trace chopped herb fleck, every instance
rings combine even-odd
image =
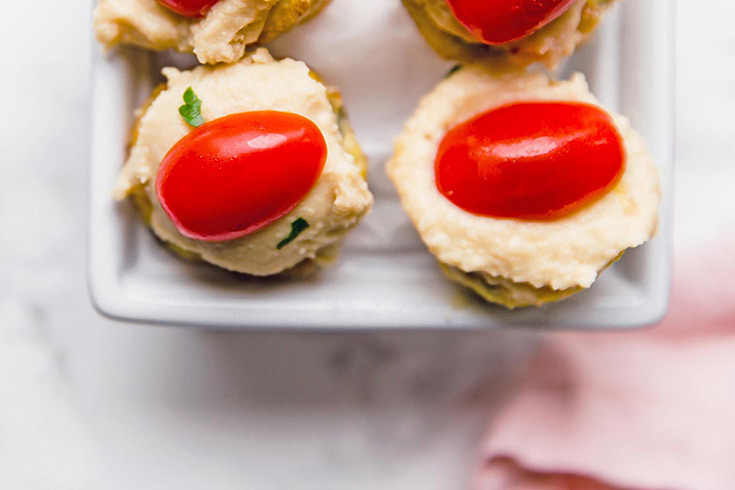
[[[311,226],[304,218],[299,218],[291,224],[292,230],[289,236],[280,242],[277,247],[278,251],[284,247],[293,241],[305,230]]]
[[[201,113],[201,108],[202,102],[191,87],[186,89],[183,98],[185,104],[179,108],[179,112],[183,119],[189,124],[194,127],[198,127],[205,123],[205,121]]]
[[[462,65],[460,64],[458,64],[451,68],[447,74],[446,73],[445,78],[449,78],[450,77],[462,69]]]

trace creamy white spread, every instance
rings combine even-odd
[[[569,81],[557,82],[540,73],[529,74],[518,72],[494,74],[478,66],[472,66],[463,69],[444,81],[430,94],[424,98],[396,141],[394,155],[386,169],[397,188],[404,207],[430,250],[442,263],[468,273],[478,273],[531,285],[537,288],[548,287],[558,290],[591,286],[600,272],[624,250],[641,245],[656,233],[661,195],[658,170],[647,150],[643,137],[631,128],[627,118],[612,114],[616,125],[624,139],[627,158],[625,171],[619,184],[599,201],[567,217],[552,222],[537,222],[479,217],[464,211],[450,202],[437,190],[434,175],[434,164],[440,142],[450,128],[488,110],[519,101],[565,100],[601,105],[589,91],[583,75],[575,74]]]
[[[327,88],[310,76],[310,70],[304,63],[290,59],[277,61],[262,47],[237,64],[214,67],[201,67],[183,72],[171,67],[162,70],[169,83],[141,115],[136,140],[114,189],[116,198],[123,199],[139,186],[143,187],[153,207],[150,226],[160,238],[182,249],[199,255],[205,260],[227,269],[259,276],[277,274],[319,254],[339,243],[345,235],[371,207],[373,200],[354,157],[345,149],[337,118],[327,96]],[[160,162],[172,147],[192,129],[178,113],[183,93],[191,86],[202,101],[202,115],[207,122],[229,114],[262,110],[275,110],[297,113],[312,120],[320,129],[327,143],[328,155],[324,170],[311,192],[292,212],[258,232],[239,239],[216,243],[193,240],[180,234],[159,203],[155,191],[155,178]],[[311,225],[286,247],[278,251],[277,244],[289,235],[292,223],[299,218],[305,219]]]
[[[219,0],[203,18],[191,18],[177,14],[162,6],[155,0],[100,0],[94,14],[94,22],[97,39],[104,45],[110,47],[117,44],[134,44],[157,50],[173,49],[195,53],[201,63],[235,62],[244,55],[247,46],[259,41],[267,22],[278,23],[280,19],[268,19],[274,9],[282,0]],[[282,12],[283,31],[302,16],[296,15],[295,19],[285,18],[292,13]],[[321,7],[325,3],[321,0],[310,0],[305,10]]]
[[[560,61],[574,53],[577,47],[587,39],[589,33],[580,30],[585,13],[598,16],[608,7],[612,0],[603,2],[579,0],[570,7],[562,16],[530,35],[519,40],[500,45],[486,46],[476,39],[468,28],[458,21],[445,0],[403,0],[427,39],[439,53],[446,57],[465,61],[469,59],[485,58],[503,63],[509,62],[516,65],[526,65],[536,62],[541,62],[553,69]]]

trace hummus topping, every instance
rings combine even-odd
[[[398,189],[403,205],[427,246],[440,262],[454,271],[506,279],[515,283],[560,291],[590,287],[599,273],[625,250],[640,245],[652,237],[657,228],[660,193],[658,171],[649,154],[643,137],[631,128],[627,118],[612,114],[613,121],[623,139],[627,158],[626,169],[617,185],[607,194],[589,206],[563,218],[552,221],[524,221],[477,216],[462,210],[442,195],[436,187],[434,165],[440,143],[449,130],[489,110],[524,101],[572,101],[599,106],[599,102],[590,93],[583,76],[577,73],[569,81],[557,82],[540,73],[530,74],[518,72],[494,74],[478,66],[469,66],[461,70],[442,82],[433,92],[424,98],[396,141],[394,156],[388,165],[388,173]]]
[[[519,66],[524,66],[536,62],[540,62],[553,69],[563,59],[569,56],[586,40],[604,11],[609,7],[613,0],[578,0],[564,14],[527,37],[504,44],[488,45],[481,42],[453,14],[446,0],[403,0],[404,4],[416,22],[419,29],[432,47],[443,57],[466,63],[482,60],[493,61],[501,65],[509,64]]]
[[[230,270],[261,276],[276,274],[307,260],[313,260],[331,250],[371,207],[372,201],[360,163],[346,147],[337,116],[328,96],[328,89],[314,78],[304,63],[290,59],[277,61],[263,48],[236,64],[213,67],[200,67],[183,72],[173,68],[163,69],[169,83],[142,112],[129,158],[118,179],[114,192],[119,200],[133,194],[140,203],[141,193],[150,206],[146,213],[150,215],[150,226],[157,235],[176,249],[192,253],[209,262]],[[193,129],[178,113],[184,92],[191,86],[203,102],[201,109],[203,118],[209,122],[234,113],[269,110],[296,113],[312,121],[321,131],[328,148],[328,156],[321,175],[305,198],[288,214],[253,234],[225,242],[204,242],[183,236],[162,208],[155,191],[155,178],[160,164],[171,148]],[[297,236],[289,246],[278,249],[278,245],[292,233],[292,226],[300,218],[311,225]]]
[[[159,4],[156,0],[100,0],[94,14],[96,36],[101,43],[108,47],[118,44],[133,44],[156,50],[174,49],[184,52],[193,52],[202,63],[232,63],[243,57],[247,46],[268,41],[316,13],[325,6],[328,0],[221,0],[212,7],[203,18],[193,18],[180,15]]]

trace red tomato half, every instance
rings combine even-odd
[[[610,116],[598,107],[579,103],[555,102],[530,102],[509,105],[484,113],[450,130],[441,143],[435,163],[435,175],[437,188],[447,199],[464,210],[480,216],[529,220],[556,220],[568,215],[601,198],[617,184],[625,169],[625,153],[623,140]]]
[[[235,239],[257,231],[292,211],[312,189],[322,172],[326,161],[328,149],[324,138],[318,127],[309,119],[293,113],[270,111],[257,111],[230,115],[208,122],[194,129],[174,146],[164,158],[157,173],[156,188],[158,198],[165,211],[181,233],[190,238],[205,241],[222,241]]]
[[[563,14],[576,0],[447,0],[448,3],[456,18],[471,31],[476,38],[482,42],[490,45],[503,44],[520,39],[534,32]]]
[[[205,16],[209,9],[220,0],[158,0],[159,3],[171,10],[179,14],[190,17],[201,17]]]

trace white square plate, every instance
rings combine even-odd
[[[630,117],[635,127],[644,134],[661,169],[665,196],[659,237],[629,253],[602,276],[593,288],[556,305],[512,311],[488,305],[444,278],[401,209],[398,199],[382,168],[392,149],[392,140],[421,97],[443,77],[452,65],[439,60],[423,41],[398,0],[336,0],[317,19],[289,33],[270,46],[275,54],[304,60],[331,83],[341,88],[362,145],[371,158],[370,185],[377,201],[373,213],[348,237],[339,263],[310,278],[262,280],[238,276],[207,265],[186,263],[164,249],[140,221],[129,203],[114,203],[109,192],[126,156],[126,140],[136,107],[148,96],[164,64],[192,65],[190,57],[124,48],[105,55],[97,48],[94,76],[89,267],[90,288],[94,304],[104,315],[125,320],[239,329],[401,329],[405,328],[478,329],[513,325],[573,328],[632,328],[656,322],[666,311],[670,284],[670,238],[674,119],[673,58],[673,3],[659,0],[629,0],[616,6],[590,44],[576,54],[565,71],[579,70],[586,74],[594,93],[605,103]]]

